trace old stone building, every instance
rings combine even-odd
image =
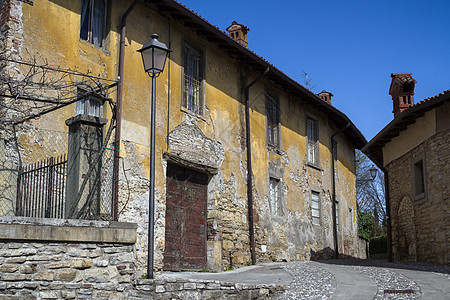
[[[194,269],[225,270],[231,265],[240,266],[258,262],[328,258],[338,255],[351,257],[358,255],[355,183],[355,149],[361,149],[367,141],[348,117],[331,104],[332,94],[324,91],[318,97],[252,51],[248,27],[234,21],[228,34],[214,26],[189,9],[173,0],[142,1],[64,0],[23,1],[4,0],[2,5],[2,48],[11,50],[8,57],[4,56],[2,73],[13,83],[22,82],[40,89],[7,89],[2,93],[4,103],[19,100],[33,106],[2,114],[4,123],[0,151],[7,175],[3,172],[0,225],[3,239],[19,239],[31,242],[27,247],[44,247],[46,242],[70,243],[70,248],[61,252],[85,253],[95,250],[100,259],[104,243],[114,243],[116,264],[99,261],[97,266],[109,267],[95,275],[108,277],[121,263],[125,258],[127,272],[144,272],[147,262],[148,227],[150,111],[151,81],[143,69],[141,56],[137,51],[156,33],[172,51],[161,74],[156,81],[156,146],[155,269],[177,270]],[[36,190],[61,190],[57,197],[43,196],[30,201],[26,175],[44,168],[48,174],[61,164],[69,164],[60,181],[36,179]],[[71,90],[45,92],[61,83],[55,79],[49,85],[45,80],[59,73],[74,77],[64,88]],[[90,270],[89,263],[68,274],[74,278]],[[89,219],[82,222],[45,221],[45,219]],[[33,72],[47,70],[44,77],[29,76],[31,63]],[[46,230],[34,230],[40,235],[30,234],[30,229],[45,225]],[[132,262],[128,261],[129,243],[133,247]],[[246,118],[246,98],[248,102],[248,118]],[[47,103],[44,109],[35,103]]]
[[[389,93],[392,96],[394,119],[382,130],[363,148],[363,152],[367,154],[387,171],[392,232],[392,252],[394,260],[405,261],[415,261],[440,264],[449,264],[450,246],[449,242],[450,230],[448,206],[450,199],[450,165],[450,90],[414,104],[414,89],[416,81],[412,77],[411,73],[393,73]]]

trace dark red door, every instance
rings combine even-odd
[[[167,179],[165,239],[165,249],[163,262],[165,270],[185,270],[202,269],[206,268],[206,211],[207,187],[208,175],[196,172],[176,166],[169,165],[167,171]]]

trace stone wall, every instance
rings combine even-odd
[[[389,173],[389,183],[391,202],[392,236],[393,258],[400,261],[416,261],[440,264],[448,264],[450,249],[450,230],[448,206],[449,197],[450,175],[449,167],[450,163],[450,149],[448,141],[450,140],[450,130],[445,130],[433,136],[406,154],[388,164],[386,168]],[[413,165],[418,157],[423,157],[425,171],[426,185],[425,198],[414,200],[413,189]]]
[[[362,259],[367,259],[369,258],[368,253],[368,240],[360,237],[358,239],[358,254],[357,258]]]
[[[269,285],[236,284],[209,280],[188,280],[162,277],[154,280],[146,280],[137,275],[135,260],[135,250],[133,245],[119,244],[53,243],[31,242],[27,243],[8,242],[0,244],[0,299],[220,299],[229,297],[235,299],[271,299],[278,291],[282,290],[283,286]]]
[[[161,279],[151,280],[136,280],[135,290],[129,292],[129,297],[135,299],[168,299],[271,299],[284,289],[284,285],[266,284],[239,284],[215,281],[213,280],[187,280],[171,278],[166,278],[162,277]]]
[[[51,243],[33,242],[27,243],[5,242],[0,244],[0,298],[17,299],[64,299],[87,298],[99,299],[114,298],[130,288],[135,277],[135,268],[134,249],[133,245],[121,244]]]
[[[284,286],[268,285],[237,284],[208,280],[191,280],[170,278],[156,274],[156,280],[144,280],[142,270],[138,269],[135,243],[137,224],[99,221],[40,219],[13,217],[0,217],[0,299],[173,299],[208,299],[232,297],[234,299],[270,299],[278,291],[283,290]]]

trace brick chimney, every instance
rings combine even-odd
[[[239,22],[233,21],[231,25],[226,29],[228,31],[228,35],[243,46],[248,47],[248,43],[247,32],[251,30],[247,26],[237,23]]]
[[[389,93],[392,97],[393,103],[393,108],[394,118],[398,116],[402,112],[410,107],[414,105],[414,91],[416,80],[412,77],[412,73],[392,73],[391,76],[392,79],[389,91]]]
[[[331,97],[334,95],[330,92],[328,92],[324,90],[321,90],[323,91],[318,94],[318,95],[320,98],[326,102],[331,105]]]

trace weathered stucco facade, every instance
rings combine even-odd
[[[449,117],[450,113],[449,90],[416,104],[412,103],[402,112],[373,139],[362,150],[384,167],[388,175],[389,195],[392,235],[392,259],[399,261],[424,262],[444,265],[449,263],[450,243],[449,245],[450,230],[448,206],[450,197],[449,193],[450,173],[449,169],[450,151],[449,144],[450,126]],[[412,74],[399,73],[404,77]]]
[[[355,164],[354,149],[364,146],[364,138],[346,116],[312,93],[184,7],[173,1],[140,1],[128,17],[124,58],[122,132],[120,143],[119,200],[119,221],[137,223],[137,240],[135,244],[136,266],[145,269],[147,259],[149,144],[151,79],[143,71],[141,55],[137,52],[155,31],[172,50],[164,71],[156,80],[156,154],[155,269],[171,268],[167,260],[167,233],[176,215],[168,202],[179,190],[168,186],[171,180],[180,182],[176,168],[183,168],[185,173],[205,175],[206,182],[196,184],[205,186],[206,219],[199,215],[186,215],[183,220],[199,217],[206,241],[202,247],[206,256],[206,269],[223,270],[230,266],[230,255],[234,265],[242,266],[251,263],[247,195],[247,161],[245,105],[245,87],[268,67],[271,71],[250,89],[250,142],[252,150],[253,206],[255,233],[255,246],[257,261],[303,260],[334,257],[332,198],[332,151],[331,136],[345,127],[335,138],[337,145],[335,167],[337,210],[337,242],[341,256],[358,256],[355,181]],[[52,0],[48,1],[35,1],[33,5],[20,3],[23,27],[20,57],[24,60],[40,57],[55,65],[116,80],[118,72],[121,17],[133,1],[108,1],[106,33],[102,48],[80,38],[80,21],[81,1]],[[187,43],[195,48],[202,54],[201,112],[194,113],[183,105],[184,79],[184,48]],[[65,121],[75,115],[76,103],[28,122],[30,126],[67,132]],[[277,99],[279,112],[277,146],[269,146],[267,135],[268,130],[267,97]],[[308,162],[307,118],[314,120],[317,134],[317,162],[313,165]],[[278,183],[279,210],[276,214],[271,211],[271,180]],[[313,224],[311,194],[319,195],[318,224]],[[103,118],[110,119],[112,114],[104,105]],[[116,99],[116,91],[111,91],[108,97]],[[183,182],[192,182],[189,176]]]

